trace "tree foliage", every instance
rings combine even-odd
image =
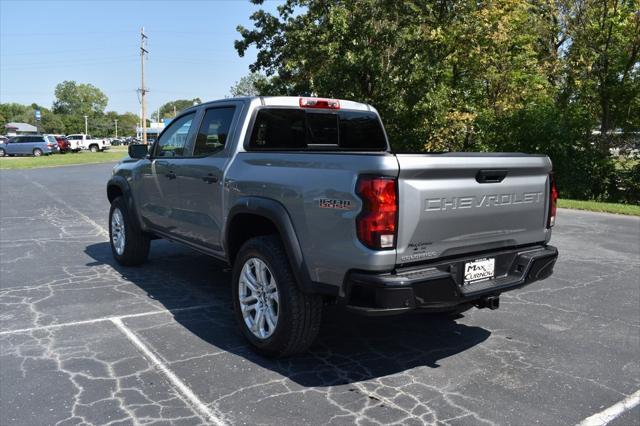
[[[256,59],[250,66],[250,71],[268,76],[254,84],[261,95],[313,95],[353,99],[373,104],[381,113],[394,151],[508,150],[547,153],[552,157],[565,197],[618,199],[621,186],[607,148],[611,145],[604,136],[595,141],[590,132],[598,127],[605,132],[614,129],[636,130],[640,129],[639,72],[640,17],[637,0],[497,0],[482,2],[471,0],[394,1],[378,0],[286,0],[273,15],[261,9],[252,14],[253,28],[237,27],[241,37],[234,45],[242,57],[251,46],[257,49]]]
[[[259,88],[264,86],[267,82],[267,78],[259,73],[253,72],[243,77],[233,85],[230,89],[230,93],[233,97],[250,96],[256,96],[261,94]]]
[[[182,110],[201,103],[201,98],[195,98],[193,99],[180,99],[173,101],[168,102],[162,105],[159,109],[159,113],[161,118],[172,118],[176,114]]]
[[[108,103],[108,98],[101,90],[90,84],[79,84],[74,81],[64,81],[56,86],[55,91],[55,100],[53,106],[54,112],[62,114],[87,115],[94,115],[103,113]]]

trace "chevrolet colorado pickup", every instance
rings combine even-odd
[[[338,303],[351,310],[368,315],[397,314],[412,311],[455,313],[474,307],[497,309],[500,294],[551,276],[558,253],[555,247],[548,245],[555,219],[557,193],[548,156],[513,153],[461,153],[393,154],[377,111],[370,105],[344,100],[299,97],[254,97],[221,100],[198,105],[181,112],[161,134],[150,150],[146,145],[129,145],[129,158],[116,165],[108,185],[110,242],[114,257],[122,265],[140,265],[148,256],[151,238],[164,238],[184,244],[232,265],[232,298],[235,316],[242,332],[257,352],[271,356],[284,356],[306,350],[318,333],[324,303]]]

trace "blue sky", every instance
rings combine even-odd
[[[109,99],[108,110],[139,113],[139,104],[136,90],[140,85],[139,33],[141,25],[149,37],[148,48],[150,52],[146,65],[146,84],[149,90],[148,107],[153,110],[169,100],[200,97],[203,101],[220,98],[229,94],[229,88],[241,77],[249,72],[248,67],[255,57],[255,49],[250,51],[241,59],[232,45],[239,36],[235,29],[237,25],[251,26],[250,15],[260,8],[247,0],[209,1],[52,1],[0,0],[0,102],[37,103],[49,108],[54,100],[54,87],[60,82],[67,80],[93,84],[105,92]],[[274,12],[279,1],[268,1],[261,7]]]

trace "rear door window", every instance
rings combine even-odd
[[[196,138],[196,142],[193,155],[196,156],[205,156],[213,154],[223,149],[228,139],[230,126],[234,115],[235,107],[222,107],[218,108],[213,108],[206,111]]]
[[[279,108],[265,109],[258,110],[249,143],[249,148],[259,150],[319,150],[326,149],[331,150],[362,151],[387,151],[387,144],[383,129],[379,119],[375,113],[368,111],[325,111]]]

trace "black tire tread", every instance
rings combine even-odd
[[[246,242],[240,250],[240,254],[236,260],[241,264],[236,266],[241,268],[243,263],[243,253],[252,250],[268,255],[270,266],[276,270],[272,273],[278,274],[278,291],[287,294],[279,299],[291,301],[288,307],[290,314],[289,322],[278,325],[288,327],[285,331],[285,340],[278,348],[257,348],[259,352],[269,356],[283,357],[292,355],[306,351],[316,338],[320,329],[322,318],[323,301],[321,296],[310,294],[306,294],[299,290],[292,272],[286,253],[278,236],[274,235],[269,235],[254,238]],[[234,298],[236,286],[234,284]]]
[[[112,202],[109,217],[109,231],[110,243],[114,257],[122,266],[137,266],[145,262],[148,256],[150,247],[150,239],[148,235],[140,230],[127,206],[125,200],[121,197],[116,197]],[[118,255],[115,251],[111,242],[111,215],[116,206],[122,212],[125,223],[125,249],[123,255]]]

